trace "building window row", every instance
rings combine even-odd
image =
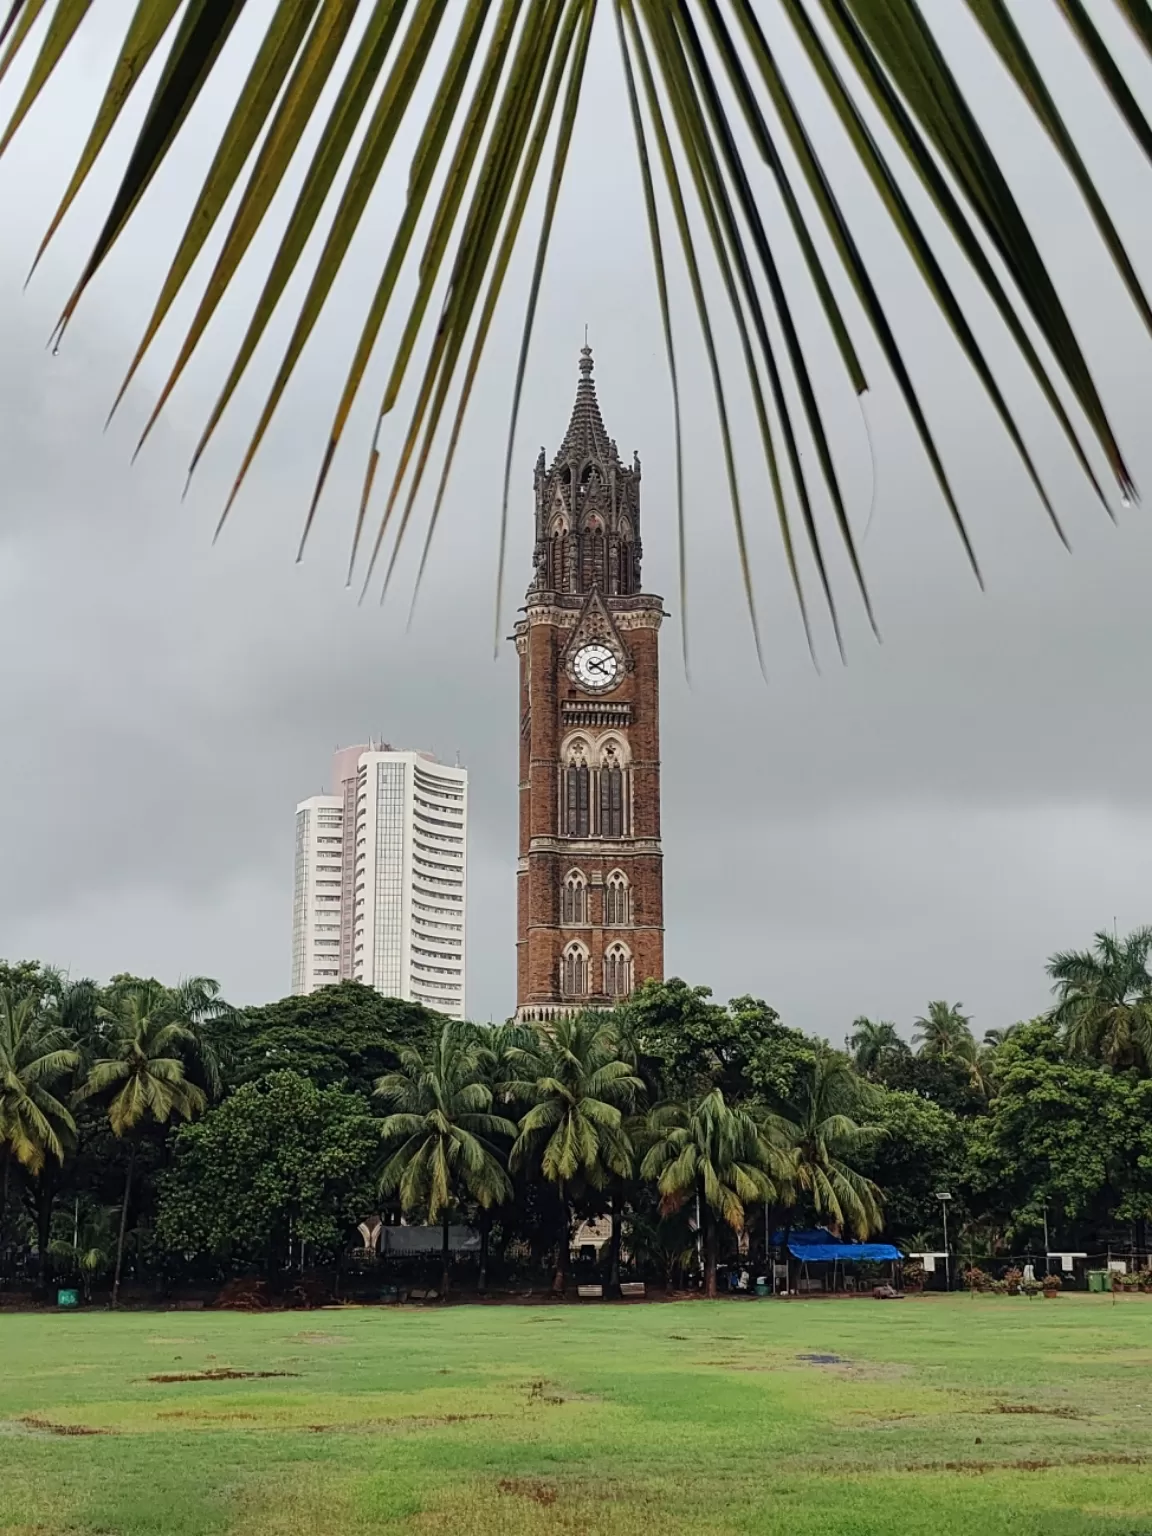
[[[590,995],[593,991],[593,966],[587,948],[579,942],[573,942],[566,947],[560,961],[560,991],[565,998],[577,998]],[[602,966],[602,993],[613,998],[626,998],[633,990],[633,962],[630,950],[622,943],[616,942],[605,951]]]
[[[561,925],[566,926],[587,926],[592,922],[587,879],[581,870],[572,870],[566,875],[561,892]],[[603,926],[630,926],[632,921],[631,893],[628,878],[617,869],[609,875],[604,887],[603,900]]]

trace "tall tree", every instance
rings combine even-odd
[[[774,1139],[788,1148],[792,1159],[792,1178],[817,1217],[866,1239],[883,1225],[878,1187],[858,1168],[858,1160],[883,1132],[880,1124],[857,1121],[856,1115],[867,1110],[871,1095],[845,1056],[826,1047],[814,1055],[811,1065],[798,1081],[793,1097],[767,1118]]]
[[[0,991],[0,1159],[0,1252],[5,1234],[11,1164],[13,1158],[35,1177],[42,1174],[48,1159],[63,1163],[66,1140],[76,1132],[71,1111],[53,1089],[68,1078],[79,1060],[72,1039],[38,989],[19,997],[10,987]],[[45,1223],[41,1223],[41,1265],[43,1270],[47,1240]]]
[[[516,1135],[516,1125],[493,1111],[493,1091],[484,1078],[481,1045],[473,1025],[447,1021],[429,1048],[401,1047],[399,1069],[380,1078],[374,1091],[390,1110],[379,1129],[385,1146],[393,1148],[381,1174],[380,1189],[386,1195],[398,1190],[404,1210],[424,1209],[430,1223],[442,1222],[442,1263],[441,1296],[447,1297],[450,1279],[449,1214],[470,1198],[486,1209],[512,1196],[512,1188],[498,1143],[502,1137],[510,1143]]]
[[[1138,1066],[1145,1071],[1152,1070],[1152,977],[1149,973],[1149,960],[1152,953],[1152,927],[1140,927],[1120,939],[1103,931],[1097,932],[1089,950],[1058,952],[1051,957],[1047,968],[1058,1000],[1051,1014],[1073,1052],[1101,1060],[1114,1067]]]
[[[537,1028],[533,1044],[517,1053],[522,1076],[510,1090],[531,1106],[521,1120],[510,1158],[512,1168],[532,1167],[556,1188],[562,1210],[553,1289],[562,1294],[566,1285],[571,1229],[571,1197],[582,1188],[605,1190],[613,1176],[627,1177],[633,1166],[632,1150],[623,1119],[645,1086],[621,1051],[618,1035],[610,1023],[597,1014],[585,1014]]]
[[[847,1039],[847,1044],[857,1070],[866,1076],[871,1075],[885,1056],[906,1052],[908,1047],[898,1032],[894,1023],[882,1020],[877,1021],[861,1016],[855,1019]]]
[[[665,1216],[676,1211],[696,1196],[703,1238],[705,1295],[715,1298],[720,1223],[739,1234],[744,1228],[747,1205],[753,1202],[772,1203],[792,1174],[788,1157],[772,1144],[751,1112],[728,1104],[718,1088],[686,1104],[670,1103],[653,1108],[649,1120],[652,1142],[642,1162],[641,1175],[657,1184]]]
[[[210,1102],[208,1092],[189,1077],[188,1063],[202,1064],[206,1053],[194,1018],[188,1009],[190,994],[152,981],[129,981],[114,986],[105,1014],[110,1028],[77,1099],[97,1098],[106,1105],[110,1128],[118,1139],[129,1136],[146,1120],[163,1127],[175,1117],[190,1119]],[[137,1146],[132,1140],[121,1206],[112,1297],[113,1308],[118,1305],[124,1247]]]
[[[160,1178],[156,1238],[169,1252],[259,1263],[272,1283],[276,1283],[288,1255],[299,1253],[302,1244],[325,1259],[334,1259],[376,1201],[375,1176],[379,1158],[379,1120],[370,1114],[364,1096],[335,1087],[320,1087],[296,1072],[281,1069],[246,1082],[191,1124],[181,1125],[172,1138],[172,1161]]]
[[[942,1000],[929,1002],[926,1015],[916,1017],[913,1040],[923,1058],[938,1060],[958,1059],[969,1063],[976,1052],[969,1018],[962,1013],[960,1004],[950,1004]]]
[[[292,1070],[323,1086],[342,1086],[371,1096],[376,1079],[398,1066],[398,1046],[408,1044],[423,1048],[436,1034],[442,1018],[417,1003],[384,996],[360,982],[347,980],[302,996],[290,996],[262,1006],[239,1010],[214,1030],[230,1060],[229,1074],[233,1083],[247,1082],[276,1070]]]

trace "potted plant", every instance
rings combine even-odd
[[[921,1292],[924,1288],[924,1267],[921,1261],[908,1261],[903,1266],[903,1283],[905,1291],[911,1293]]]
[[[1034,1279],[1021,1281],[1020,1292],[1030,1299],[1034,1299],[1042,1293],[1043,1287],[1039,1281]]]
[[[990,1289],[991,1279],[989,1275],[973,1264],[964,1271],[964,1282],[967,1288],[974,1292],[985,1293]]]
[[[1044,1276],[1042,1283],[1043,1292],[1046,1299],[1053,1299],[1059,1295],[1063,1282],[1059,1273],[1049,1273]]]
[[[1005,1279],[992,1280],[989,1288],[991,1293],[997,1295],[1004,1295],[1009,1294],[1009,1286]]]
[[[1020,1290],[1023,1279],[1023,1271],[1015,1266],[1005,1272],[1002,1278],[1006,1288],[1006,1293],[1014,1296],[1020,1294]]]

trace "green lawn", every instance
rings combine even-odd
[[[1062,1296],[1057,1301],[958,1297],[889,1302],[696,1302],[627,1306],[454,1307],[446,1311],[355,1309],[253,1316],[203,1313],[0,1315],[0,1536],[360,1536],[370,1533],[526,1536],[535,1532],[646,1536],[712,1533],[867,1536],[930,1536],[1003,1531],[1025,1536],[1145,1536],[1152,1531],[1152,1299]],[[286,1373],[266,1378],[156,1382],[155,1375],[229,1370]]]

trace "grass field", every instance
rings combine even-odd
[[[606,1536],[677,1536],[686,1532],[866,1536],[941,1536],[957,1532],[1011,1532],[1015,1536],[1149,1536],[1152,1522],[1152,1302],[1066,1295],[1055,1301],[961,1297],[879,1302],[731,1302],[589,1307],[458,1307],[443,1311],[356,1309],[252,1316],[203,1313],[0,1315],[0,1533],[5,1536],[362,1536],[367,1533],[527,1536],[540,1532]],[[222,1371],[279,1373],[241,1378],[155,1379]]]

